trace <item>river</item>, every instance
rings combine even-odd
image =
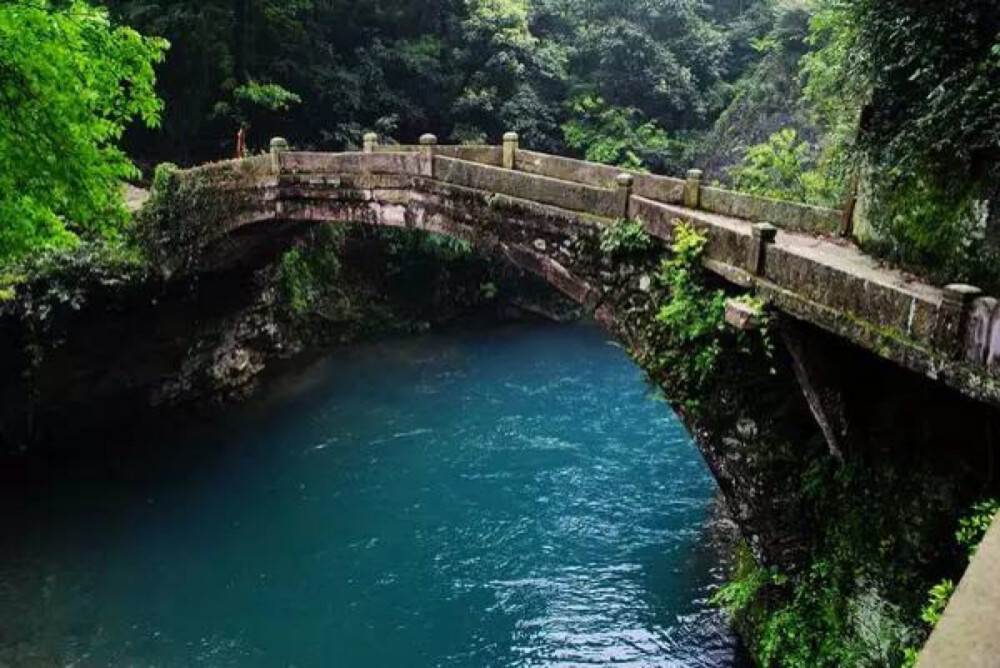
[[[459,334],[433,335],[343,349],[273,379],[255,399],[207,420],[134,429],[126,449],[88,445],[102,454],[51,470],[43,481],[7,486],[0,495],[3,536],[0,546],[0,666],[325,666],[737,666],[737,641],[707,600],[722,575],[711,524],[716,485],[677,417],[655,395],[625,353],[592,325],[521,325]]]

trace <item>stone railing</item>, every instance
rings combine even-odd
[[[503,146],[476,145],[464,146],[437,146],[434,136],[424,135],[425,141],[434,141],[434,154],[438,156],[493,166],[595,187],[613,188],[621,174],[630,174],[633,179],[632,194],[661,203],[682,205],[712,213],[771,224],[783,230],[822,234],[837,234],[843,227],[844,212],[838,210],[751,195],[704,184],[701,170],[691,170],[684,179],[656,175],[521,149],[517,135],[509,132],[505,137]],[[364,144],[366,152],[420,152],[421,145],[380,145],[376,135],[367,135]]]

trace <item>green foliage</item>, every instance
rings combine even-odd
[[[958,530],[955,537],[959,545],[966,549],[970,558],[974,555],[978,546],[1000,511],[1000,500],[994,499],[989,499],[975,504],[968,515],[960,519]]]
[[[790,0],[778,3],[760,3],[751,14],[754,20],[745,28],[749,43],[753,48],[739,79],[732,86],[732,100],[716,121],[711,131],[697,142],[692,163],[704,169],[709,178],[726,179],[729,168],[740,162],[749,147],[765,143],[770,135],[783,128],[793,128],[802,140],[817,144],[819,136],[804,99],[799,74],[799,61],[808,49],[806,40],[811,12],[808,0]]]
[[[256,183],[261,175],[270,173],[270,162],[264,157],[240,161],[230,164],[210,165],[194,170],[182,172],[174,165],[165,162],[156,168],[149,199],[136,216],[133,235],[153,267],[167,275],[192,269],[196,267],[207,244],[218,237],[220,231],[236,217],[255,207],[258,198],[248,186]]]
[[[269,136],[284,135],[300,147],[339,148],[357,145],[366,129],[409,142],[427,130],[454,141],[495,141],[506,130],[518,131],[526,147],[553,151],[565,148],[562,125],[573,117],[571,101],[585,94],[605,100],[610,108],[637,111],[637,125],[649,123],[685,140],[712,122],[726,102],[729,81],[760,57],[748,45],[768,22],[769,0],[705,3],[695,0],[649,0],[640,4],[606,0],[475,0],[241,1],[107,0],[116,16],[144,31],[165,36],[177,45],[161,73],[161,91],[167,102],[163,133],[133,132],[129,146],[151,161],[192,162],[231,154],[232,118],[253,113],[251,145],[265,145]],[[303,102],[279,114],[254,112],[258,105],[237,109],[236,86],[248,82],[268,82],[300,96]],[[649,168],[681,168],[676,146],[667,153],[674,163],[649,162]]]
[[[0,313],[12,311],[37,335],[51,328],[54,321],[66,313],[79,311],[97,294],[123,294],[144,284],[149,280],[147,266],[141,256],[132,245],[111,243],[104,241],[92,242],[83,241],[71,248],[44,248],[20,259],[0,273]],[[33,353],[42,354],[40,348]]]
[[[969,560],[973,557],[978,546],[1000,511],[1000,500],[988,499],[974,504],[968,514],[959,519],[959,527],[955,534],[956,543],[967,552]],[[956,588],[954,580],[947,578],[937,583],[929,590],[926,601],[920,612],[920,619],[931,629],[938,624]],[[915,648],[911,648],[903,665],[907,667],[914,665],[919,651]]]
[[[644,157],[657,152],[680,151],[681,145],[670,140],[665,132],[650,121],[641,121],[641,114],[637,109],[613,107],[606,104],[602,99],[588,94],[574,100],[572,104],[573,117],[562,126],[566,144],[570,147],[582,152],[587,160],[620,166],[629,169],[642,169],[645,164]]]
[[[249,126],[256,111],[273,112],[287,111],[297,104],[301,103],[301,98],[297,95],[274,83],[264,83],[251,80],[234,88],[231,96],[232,102],[223,101],[216,104],[215,109],[215,115],[229,117],[241,126]]]
[[[1000,173],[997,169],[1000,140],[996,130],[1000,116],[1000,72],[994,51],[1000,24],[1000,15],[992,2],[961,0],[945,5],[895,2],[823,0],[814,18],[812,41],[817,50],[806,60],[807,93],[835,143],[855,154],[866,185],[867,215],[881,243],[876,248],[897,260],[933,271],[941,280],[971,280],[990,285],[1000,284],[996,261],[984,249],[987,223],[996,227],[998,216],[995,205],[988,221],[980,201],[1000,194]]]
[[[783,584],[784,579],[775,568],[766,568],[759,565],[746,541],[738,541],[734,549],[730,569],[730,576],[726,584],[722,586],[712,595],[711,602],[733,616],[739,616],[749,612],[765,587],[769,585]]]
[[[929,598],[927,603],[921,612],[921,618],[924,622],[932,627],[936,625],[940,620],[948,603],[955,589],[955,585],[952,580],[946,579],[932,587],[929,593]]]
[[[234,98],[239,101],[249,103],[273,111],[279,111],[288,110],[293,104],[301,103],[301,98],[297,95],[288,91],[275,83],[262,83],[254,81],[250,81],[234,89]]]
[[[63,1],[0,2],[0,264],[19,258],[40,248],[70,247],[79,239],[120,238],[128,219],[122,196],[122,181],[137,175],[136,169],[117,145],[126,126],[136,117],[149,126],[157,123],[161,105],[154,91],[154,64],[161,60],[167,45],[163,40],[144,38],[132,29],[112,25],[105,10],[93,7],[82,0]]]
[[[324,224],[312,230],[306,240],[285,252],[277,264],[277,281],[280,306],[293,322],[300,322],[333,299],[341,311],[349,311],[349,300],[341,289],[341,256],[344,233],[342,227],[331,224]]]
[[[675,221],[670,256],[663,260],[655,279],[656,288],[662,302],[645,333],[644,350],[639,352],[640,361],[665,389],[667,398],[672,403],[684,405],[690,411],[697,410],[698,400],[705,383],[715,369],[722,347],[724,333],[725,295],[721,290],[712,291],[706,287],[702,259],[707,238],[696,229],[681,221]]]
[[[715,597],[744,633],[758,662],[764,666],[871,666],[912,666],[917,652],[945,607],[953,589],[954,579],[964,566],[962,528],[969,528],[969,538],[977,541],[997,506],[985,503],[973,505],[972,514],[961,521],[956,544],[947,539],[954,526],[954,507],[965,505],[956,488],[936,476],[933,464],[918,458],[911,461],[884,461],[876,453],[854,454],[842,466],[827,458],[814,460],[801,479],[795,510],[810,533],[799,557],[779,571],[757,564],[746,549],[738,546],[729,582]]]
[[[654,246],[652,238],[646,231],[641,222],[631,219],[621,219],[616,221],[611,225],[602,229],[600,237],[600,249],[604,254],[614,257],[624,257],[641,255],[651,250]]]
[[[736,189],[756,195],[779,199],[797,201],[820,205],[838,205],[842,199],[839,184],[828,181],[817,147],[806,141],[799,141],[796,129],[786,128],[768,137],[768,142],[750,148],[739,165],[729,171]]]

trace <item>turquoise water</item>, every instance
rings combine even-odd
[[[486,333],[428,337],[343,350],[274,382],[261,397],[208,423],[135,435],[131,455],[109,449],[110,464],[66,467],[49,482],[3,494],[5,538],[0,555],[0,665],[159,666],[733,666],[736,641],[707,601],[720,571],[707,526],[716,485],[669,406],[652,398],[638,368],[594,326],[516,326]]]

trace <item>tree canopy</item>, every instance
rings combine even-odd
[[[705,3],[700,0],[647,0],[632,3],[586,0],[304,0],[280,3],[273,0],[108,0],[116,16],[146,33],[166,36],[175,45],[161,71],[160,90],[167,103],[162,131],[132,135],[130,149],[151,160],[167,158],[183,163],[231,153],[233,119],[212,112],[247,81],[278,85],[301,98],[301,103],[279,115],[257,108],[248,113],[254,144],[262,147],[270,135],[281,134],[299,145],[336,149],[358,144],[366,130],[409,141],[429,130],[449,141],[497,140],[504,131],[517,130],[528,147],[569,151],[563,127],[568,121],[590,122],[578,111],[597,98],[612,113],[635,120],[625,133],[637,139],[649,123],[673,139],[683,139],[709,127],[726,105],[732,84],[758,56],[746,42],[767,32],[771,15],[768,0]],[[632,145],[627,150],[645,153],[655,167],[677,150],[674,144],[658,160],[647,147]]]
[[[77,0],[0,3],[0,258],[17,257],[39,247],[70,245],[79,236],[116,236],[127,217],[121,195],[122,181],[136,173],[131,161],[117,145],[124,129],[134,119],[155,127],[162,106],[154,90],[154,64],[160,61],[166,47],[164,40],[145,38],[131,28],[112,25],[106,11]]]

